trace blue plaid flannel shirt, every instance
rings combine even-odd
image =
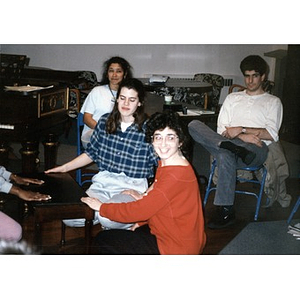
[[[124,172],[128,177],[137,178],[150,178],[154,176],[154,168],[157,164],[157,157],[154,151],[153,146],[145,141],[145,130],[146,124],[144,123],[142,131],[138,131],[138,126],[133,124],[127,128],[125,132],[122,132],[120,126],[118,128],[116,134],[108,134],[105,128],[105,124],[109,114],[104,114],[99,120],[94,130],[93,134],[85,152],[98,166],[100,171],[107,171],[119,174],[119,173]]]

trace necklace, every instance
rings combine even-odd
[[[113,98],[112,101],[115,102],[116,101],[116,97],[111,89],[109,83],[108,86]]]

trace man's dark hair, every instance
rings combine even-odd
[[[265,74],[267,77],[268,69],[269,71],[268,65],[264,59],[257,55],[250,55],[243,59],[240,65],[241,72],[245,75],[245,72],[254,70],[254,71],[259,73],[261,76]]]

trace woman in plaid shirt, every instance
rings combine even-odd
[[[68,172],[75,169],[80,168],[94,162],[98,165],[99,171],[92,179],[93,182],[87,192],[90,197],[100,198],[116,202],[125,202],[134,201],[134,197],[124,194],[120,194],[125,190],[134,189],[142,193],[146,191],[148,187],[148,178],[154,177],[154,168],[157,164],[157,158],[151,144],[146,142],[145,135],[147,117],[144,111],[145,91],[142,83],[136,79],[130,79],[121,84],[117,96],[117,100],[111,113],[103,115],[99,120],[85,152],[71,161],[61,166],[46,171],[46,173],[61,172]],[[114,222],[102,217],[96,211],[95,215],[94,224],[101,223],[104,229],[118,228],[125,229],[131,228],[132,224],[125,224]],[[78,219],[74,220],[65,220],[64,223],[69,226],[84,226],[84,219]]]

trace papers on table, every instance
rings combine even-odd
[[[288,233],[293,235],[297,240],[300,240],[300,223],[298,223],[294,225],[289,225],[288,228]]]
[[[24,86],[5,86],[5,90],[7,91],[24,92],[29,92],[36,91],[40,90],[53,88],[53,85],[48,86],[44,87],[40,86],[35,86],[28,85]]]
[[[187,109],[187,114],[183,114],[182,112],[179,112],[179,115],[182,116],[197,116],[205,114],[215,114],[215,112],[211,110],[197,109]]]

